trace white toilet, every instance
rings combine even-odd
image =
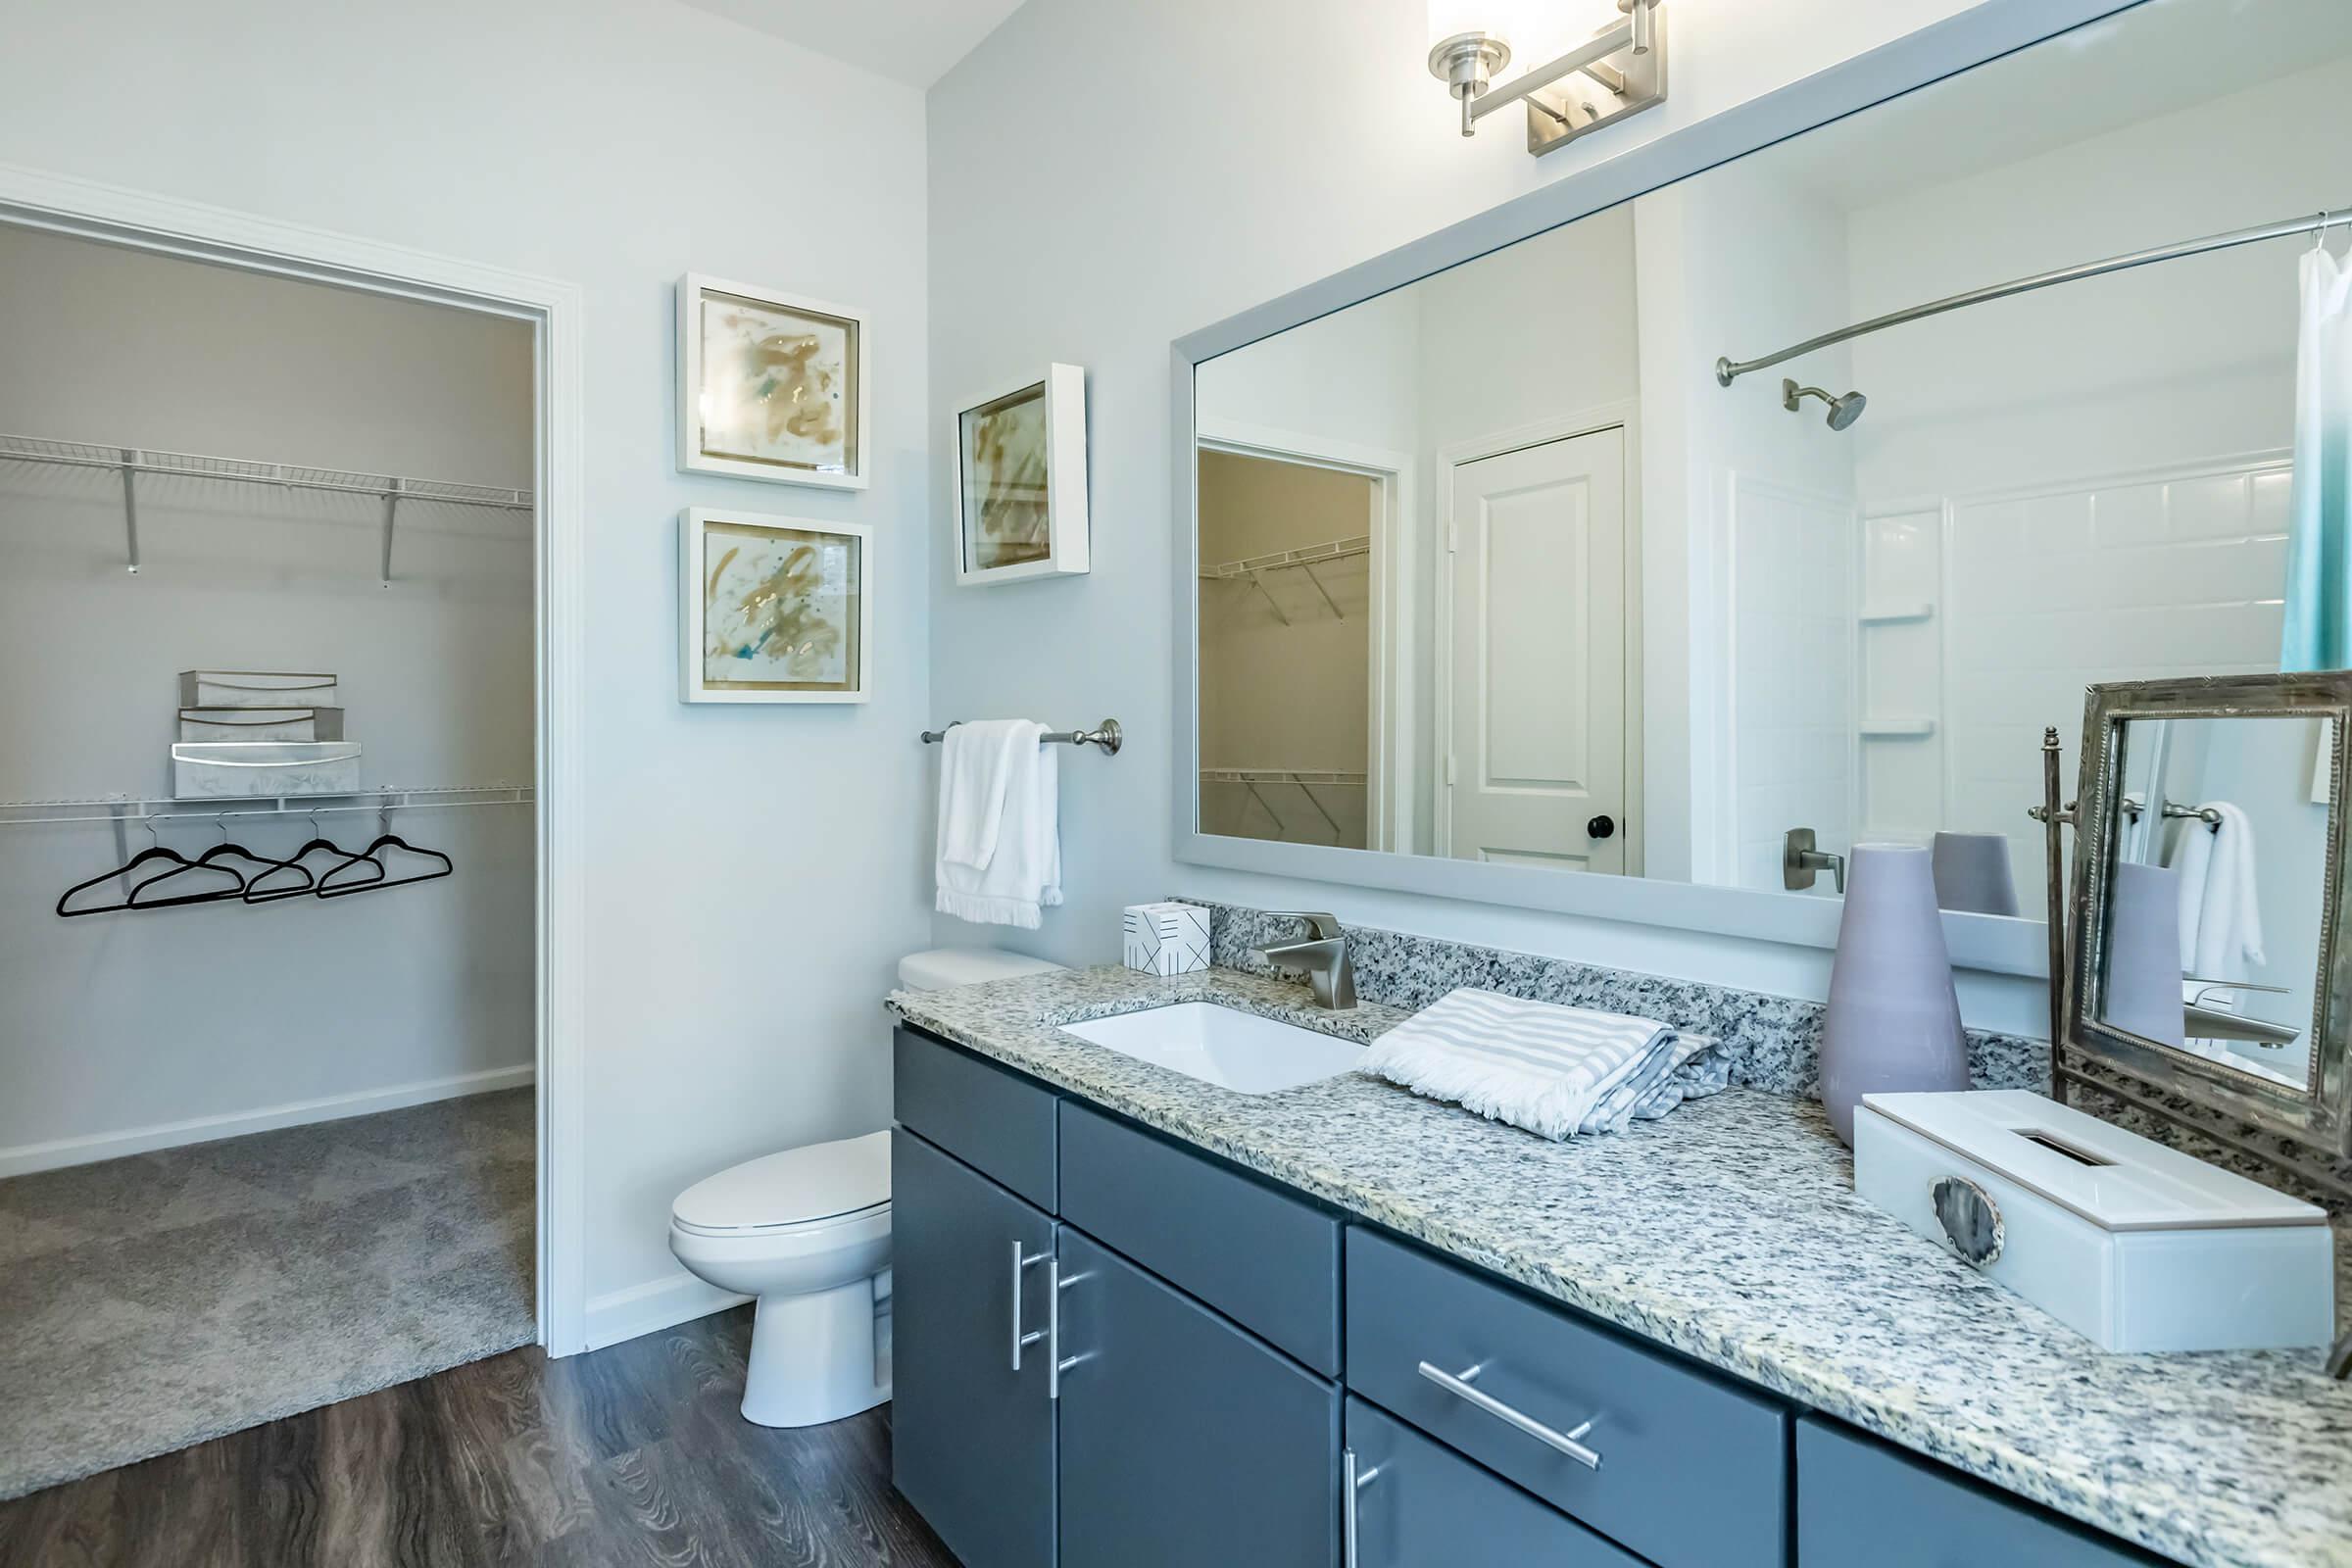
[[[847,1140],[801,1147],[742,1163],[690,1187],[674,1200],[670,1229],[670,1250],[689,1272],[721,1289],[758,1298],[742,1414],[754,1423],[777,1427],[809,1426],[846,1418],[889,1399],[890,1134],[885,1130]],[[944,949],[908,956],[899,965],[900,982],[907,989],[935,990],[1060,968],[1051,962],[998,951]]]

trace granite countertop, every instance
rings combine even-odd
[[[2322,1377],[2318,1351],[2111,1355],[1853,1196],[1850,1159],[1817,1103],[1735,1088],[1619,1135],[1556,1144],[1354,1073],[1263,1097],[1231,1092],[1058,1033],[1057,1024],[1200,998],[1369,1041],[1407,1014],[1369,1004],[1346,1015],[1315,1009],[1299,986],[1220,969],[1167,980],[1106,966],[1004,980],[939,993],[893,993],[891,1004],[911,1023],[1364,1217],[2194,1568],[2316,1568],[2352,1564],[2352,1386]]]

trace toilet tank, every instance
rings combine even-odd
[[[901,985],[909,990],[936,991],[1010,977],[1059,971],[1065,966],[1004,950],[960,948],[945,948],[908,955],[900,960],[898,971]]]

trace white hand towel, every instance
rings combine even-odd
[[[2209,980],[2245,979],[2245,965],[2265,962],[2264,939],[2258,906],[2251,821],[2243,810],[2230,803],[2214,802],[2203,808],[2215,810],[2222,818],[2216,827],[2192,820],[2183,822],[2174,858],[2180,876],[2180,930],[2181,955],[2189,974]]]
[[[1687,1099],[1703,1098],[1725,1087],[1729,1068],[1710,1039],[1684,1035],[1654,1020],[1533,1002],[1485,991],[1457,990],[1374,1042],[1359,1070],[1559,1141],[1578,1134],[1622,1131],[1632,1120],[1660,1117]]]
[[[1042,922],[1041,908],[1061,904],[1056,748],[1039,744],[1045,726],[1029,720],[990,720],[953,725],[944,736],[937,822],[936,909],[970,921],[1037,928]]]

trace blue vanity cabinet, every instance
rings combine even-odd
[[[1217,1314],[1074,1229],[1062,1231],[1062,1371],[1059,1405],[1060,1568],[1196,1568],[1226,1563],[1313,1568],[1338,1562],[1337,1463],[1341,1415],[1338,1390]]]
[[[1052,1568],[1056,1539],[1054,1406],[1050,1396],[1045,1342],[1024,1347],[1013,1369],[1015,1334],[1047,1325],[1047,1269],[1041,1261],[1021,1268],[1014,1257],[1042,1258],[1053,1251],[1055,1226],[1046,1213],[901,1127],[893,1132],[893,1481],[966,1568]]]
[[[1808,1416],[1796,1423],[1798,1568],[2161,1568],[2161,1560],[1930,1461],[1820,1417]]]
[[[1349,1389],[1662,1568],[1788,1568],[1790,1409],[1774,1398],[1489,1277],[1446,1261],[1363,1226],[1354,1226],[1347,1237],[1347,1382]]]
[[[1049,1214],[1057,1211],[1057,1095],[1046,1086],[901,1024],[894,1037],[895,1119]]]
[[[1341,1223],[1335,1215],[1296,1194],[1066,1098],[1059,1106],[1060,1215],[1327,1378],[1340,1373]]]
[[[1547,1568],[1646,1568],[1634,1555],[1352,1395],[1346,1401],[1346,1450],[1342,1487],[1352,1479],[1355,1491],[1343,1529],[1354,1537],[1352,1553],[1344,1558],[1353,1568],[1427,1568],[1434,1564],[1541,1564]]]

